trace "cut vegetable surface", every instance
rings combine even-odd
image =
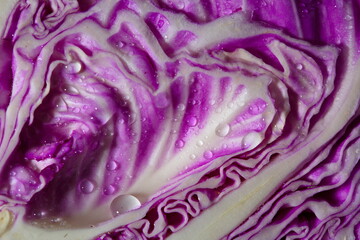
[[[360,109],[360,3],[356,1],[316,1],[214,0],[210,1],[166,0],[22,0],[6,2],[1,18],[0,63],[0,239],[74,240],[185,239],[259,240],[264,239],[360,239]]]

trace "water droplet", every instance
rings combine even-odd
[[[197,125],[198,121],[196,117],[192,116],[188,118],[187,121],[186,121],[189,126],[193,127]]]
[[[124,44],[122,41],[118,41],[115,45],[116,47],[121,48],[125,45]]]
[[[159,28],[162,28],[165,22],[164,21],[160,19],[158,22],[158,24],[157,24]]]
[[[190,157],[190,158],[194,160],[196,157],[196,155],[195,154],[191,154]]]
[[[103,191],[105,195],[110,195],[114,193],[115,191],[115,187],[114,186],[110,184],[111,185],[106,186]]]
[[[181,110],[179,111],[184,111],[185,109],[185,105],[183,104],[179,104],[177,107],[177,109]]]
[[[111,202],[110,208],[113,215],[115,217],[121,214],[135,209],[140,207],[141,206],[141,202],[135,196],[131,195],[121,195],[117,197]]]
[[[129,117],[128,122],[129,120],[128,124],[133,124],[136,120],[136,113],[131,113],[133,114],[129,114],[128,117]]]
[[[231,102],[227,104],[227,106],[230,110],[231,109],[234,107],[234,103]]]
[[[212,151],[208,150],[204,152],[204,158],[206,159],[210,159],[214,156],[213,155]]]
[[[177,4],[178,9],[181,10],[185,8],[185,3],[181,1]]]
[[[216,129],[216,135],[221,136],[219,137],[224,137],[228,135],[230,131],[230,127],[229,124],[223,123],[221,124],[219,124]]]
[[[242,140],[242,147],[244,148],[248,148],[253,147],[259,144],[262,140],[262,136],[260,134],[256,133],[248,133]]]
[[[301,70],[305,67],[300,63],[296,65],[296,69],[299,70]]]
[[[211,105],[215,105],[216,101],[217,100],[211,99],[213,100],[210,100],[209,104]]]
[[[336,44],[340,44],[342,40],[341,37],[342,36],[336,36],[335,42]]]
[[[74,95],[78,95],[80,93],[78,89],[73,86],[67,86],[67,93]]]
[[[186,143],[182,140],[177,140],[175,144],[175,147],[178,148],[183,148],[185,144]]]
[[[169,101],[168,98],[165,93],[162,93],[158,94],[155,98],[155,106],[158,108],[165,108],[169,105]]]
[[[345,20],[349,21],[353,19],[354,18],[350,15],[346,15],[345,18]]]
[[[110,161],[107,165],[107,167],[106,165],[107,170],[112,171],[116,169],[117,169],[118,165],[115,161]]]
[[[80,62],[76,61],[74,62],[72,62],[65,66],[65,71],[68,73],[72,74],[81,72],[82,68],[82,64]]]
[[[200,147],[204,145],[204,142],[201,140],[200,139],[197,143],[197,147],[198,145]]]
[[[89,93],[96,93],[98,90],[95,88],[91,86],[87,86],[86,89]]]
[[[91,183],[93,182],[87,179],[85,179],[81,181],[79,187],[81,191],[82,192],[86,194],[88,194],[94,191],[95,186],[93,185],[95,184]]]

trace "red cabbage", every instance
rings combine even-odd
[[[359,108],[360,74],[360,3],[356,1],[325,1],[215,0],[211,1],[167,0],[7,0],[1,17],[0,66],[0,233],[1,239],[91,239],[95,240],[146,239],[253,239],[360,239],[360,164],[360,112]]]

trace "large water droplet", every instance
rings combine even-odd
[[[105,195],[110,195],[114,193],[115,191],[115,187],[114,186],[110,184],[111,185],[106,186],[103,191]]]
[[[187,121],[186,121],[189,126],[193,127],[197,125],[198,121],[196,117],[192,116],[188,118]]]
[[[131,195],[120,195],[113,200],[110,206],[111,211],[114,217],[126,212],[133,210],[140,207],[141,205],[141,203],[135,196]]]
[[[219,124],[216,129],[216,135],[221,136],[219,137],[224,137],[228,135],[230,131],[230,125],[225,123],[221,123],[223,124]]]
[[[86,194],[88,194],[94,191],[95,187],[96,186],[92,183],[93,182],[87,179],[85,179],[80,182],[79,187],[81,191],[82,192]]]
[[[72,74],[81,72],[82,68],[82,64],[80,62],[76,61],[74,62],[72,62],[65,66],[65,71],[68,73]]]
[[[169,105],[169,101],[167,95],[165,93],[162,93],[158,94],[155,98],[155,106],[158,108],[165,108]]]
[[[185,144],[186,143],[182,140],[177,140],[175,143],[175,147],[179,148],[183,148]]]
[[[118,165],[115,161],[110,161],[106,166],[107,170],[112,171],[116,169],[117,169]]]
[[[206,159],[210,159],[214,156],[213,155],[212,151],[208,150],[204,152],[204,158]]]

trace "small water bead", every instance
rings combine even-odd
[[[93,88],[95,87],[89,85],[89,86],[86,87],[86,91],[90,93],[97,93],[98,92],[97,88]]]
[[[133,210],[140,207],[141,205],[141,201],[140,203],[139,199],[132,195],[121,195],[117,197],[111,202],[110,208],[113,215],[115,217],[126,212]]]
[[[110,161],[106,166],[107,170],[112,171],[117,169],[118,165],[115,161]]]
[[[201,140],[200,139],[197,143],[197,147],[198,145],[200,147],[204,145],[204,142]]]
[[[303,70],[304,66],[303,65],[299,63],[299,64],[296,65],[297,70]]]
[[[183,104],[179,104],[177,107],[177,109],[181,110],[179,111],[184,111],[185,109],[185,105]]]
[[[114,186],[110,184],[111,185],[106,186],[103,191],[105,195],[110,195],[114,193],[115,191],[115,187]]]
[[[36,218],[44,218],[47,214],[47,212],[45,211],[36,211],[31,214]]]
[[[182,140],[177,140],[175,143],[175,147],[178,148],[183,148],[185,144],[186,143]]]
[[[231,102],[227,104],[227,107],[230,109],[234,108],[235,104],[232,102]]]
[[[346,15],[344,19],[348,21],[352,20],[354,18],[350,15]]]
[[[196,159],[196,155],[195,154],[191,154],[190,157],[192,160]]]
[[[94,191],[95,187],[96,186],[92,183],[93,182],[87,179],[85,179],[80,182],[80,187],[79,185],[81,192],[82,192],[86,194],[88,194]]]
[[[133,124],[136,120],[136,113],[131,113],[133,114],[129,114],[128,117],[128,122],[129,120],[128,124]]]
[[[224,137],[228,135],[230,131],[230,125],[225,123],[221,123],[223,124],[220,124],[217,126],[215,132],[216,130],[216,135],[220,137]]]
[[[177,8],[180,10],[184,9],[186,5],[185,4],[183,1],[181,1],[177,3]]]
[[[212,151],[208,150],[206,151],[205,151],[203,156],[204,156],[205,159],[210,159],[214,156],[213,155]]]
[[[118,41],[115,45],[116,47],[121,48],[125,45],[124,44],[122,41]]]

